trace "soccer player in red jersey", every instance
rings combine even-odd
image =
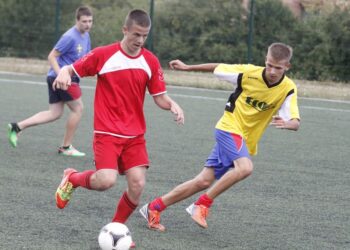
[[[56,192],[56,202],[58,207],[62,209],[66,206],[70,199],[73,191],[78,187],[101,191],[109,189],[116,183],[117,173],[126,175],[127,188],[119,200],[112,222],[125,223],[139,203],[145,183],[145,176],[149,163],[144,136],[146,129],[143,107],[146,88],[158,106],[162,109],[169,110],[173,113],[178,124],[184,124],[184,114],[180,106],[167,95],[162,69],[156,56],[143,47],[151,27],[151,21],[149,15],[144,10],[132,10],[127,16],[122,30],[124,35],[122,41],[96,48],[84,57],[76,62],[61,69],[53,85],[57,89],[66,89],[70,84],[72,74],[81,77],[97,75],[97,81],[94,104],[94,138],[93,145],[95,165],[96,170],[88,170],[80,172],[70,168],[65,170],[62,181]]]

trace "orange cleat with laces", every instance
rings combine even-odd
[[[186,208],[186,210],[191,216],[194,221],[200,226],[204,228],[207,228],[208,226],[206,219],[208,217],[209,213],[209,208],[205,206],[201,205],[199,205],[191,204],[190,206]]]
[[[143,217],[147,220],[148,224],[148,227],[153,230],[160,231],[158,232],[163,232],[166,230],[164,226],[161,224],[160,223],[160,212],[156,210],[153,210],[149,209],[149,204],[145,204],[139,211]]]
[[[70,175],[77,172],[75,169],[69,168],[65,170],[64,169],[63,177],[61,182],[57,189],[56,193],[55,194],[56,200],[56,204],[58,208],[63,209],[68,203],[71,198],[71,196],[73,192],[75,189],[72,184],[69,180]]]

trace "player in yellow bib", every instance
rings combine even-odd
[[[278,113],[280,117],[287,121],[294,119],[299,120],[299,115],[297,103],[297,90],[293,81],[283,74],[279,80],[272,79],[272,84],[268,79],[268,73],[275,70],[271,59],[267,63],[266,68],[252,65],[236,65],[220,64],[215,68],[214,73],[219,79],[226,80],[237,85],[235,92],[230,96],[225,108],[224,114],[217,124],[215,128],[225,131],[237,134],[243,137],[246,142],[250,154],[254,156],[257,152],[257,144],[263,133],[270,122],[273,115]]]
[[[208,158],[202,171],[194,178],[177,186],[168,193],[141,207],[140,212],[148,222],[148,228],[164,232],[165,228],[160,222],[160,213],[169,206],[203,190],[208,189],[205,193],[200,196],[197,201],[189,206],[186,210],[197,224],[204,228],[208,226],[206,220],[211,206],[215,198],[233,185],[249,176],[253,170],[253,164],[250,156],[257,154],[257,145],[263,133],[269,124],[279,129],[298,130],[300,123],[300,119],[297,101],[297,89],[295,83],[285,75],[290,66],[293,51],[291,47],[282,43],[274,43],[269,46],[264,67],[247,64],[246,65],[209,63],[208,64],[188,65],[179,60],[170,61],[171,69],[190,71],[211,71],[220,79],[230,82],[236,87],[234,92],[230,96],[226,104],[224,114],[216,125],[215,136],[216,142]]]

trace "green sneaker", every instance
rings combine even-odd
[[[14,123],[10,123],[9,125],[8,123],[8,139],[11,146],[15,148],[17,145],[17,138],[18,140],[17,135],[18,133],[16,131],[14,127],[15,124]]]
[[[81,152],[76,149],[71,145],[67,148],[67,149],[61,146],[60,148],[59,146],[58,153],[60,155],[76,157],[81,157],[85,156],[85,153]]]

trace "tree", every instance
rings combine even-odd
[[[260,0],[256,2],[255,10],[254,31],[254,49],[253,47],[254,62],[255,64],[264,65],[266,52],[269,45],[274,42],[282,42],[291,45],[293,48],[297,43],[292,42],[294,37],[294,33],[298,25],[298,21],[289,9],[278,0]]]
[[[147,11],[149,10],[149,0],[89,0],[84,3],[89,5],[93,8],[94,18],[94,25],[91,32],[92,43],[93,47],[99,46],[114,42],[123,38],[122,30],[122,27],[124,23],[124,19],[129,11],[135,8],[143,9]]]
[[[348,11],[341,11],[340,9],[336,9],[331,13],[324,19],[324,34],[326,35],[325,40],[326,44],[328,44],[329,51],[329,61],[326,61],[328,68],[328,76],[331,75],[333,80],[340,81],[350,81],[350,68],[349,70],[350,60],[350,16]]]
[[[233,58],[238,61],[242,58],[242,50],[247,50],[243,44],[246,42],[241,39],[244,28],[241,19],[241,6],[234,3],[234,1],[227,0],[217,1],[203,1],[199,0],[185,1],[176,1],[164,0],[156,5],[155,28],[154,37],[155,51],[160,58],[164,61],[176,58],[180,58],[188,62],[211,61],[216,61],[225,62],[232,61]]]
[[[54,19],[51,18],[54,16],[54,9],[44,0],[29,1],[9,0],[3,0],[0,4],[0,15],[2,19],[0,29],[0,41],[1,49],[0,54],[3,56],[16,56],[25,57],[37,55],[41,55],[41,51],[48,51],[51,45],[51,41],[53,36],[52,27],[54,27]]]
[[[283,5],[280,0],[261,0],[255,1],[254,16],[254,29],[252,53],[254,64],[263,65],[264,63],[267,46],[273,42],[284,42],[294,47],[294,54],[290,76],[312,80],[333,80],[349,82],[350,78],[349,68],[350,62],[350,20],[349,9],[336,9],[326,12],[310,12],[301,20],[294,17],[290,10]],[[208,62],[247,63],[247,55],[248,23],[246,9],[241,8],[240,1],[226,0],[213,0],[209,1],[197,0],[186,1],[174,0],[155,0],[154,17],[152,27],[154,51],[164,64],[172,59],[179,58],[189,63]],[[46,58],[49,52],[57,41],[55,30],[56,0],[1,0],[0,5],[0,15],[2,19],[0,26],[0,56],[8,56]],[[119,40],[123,37],[121,29],[126,15],[132,8],[139,8],[150,11],[150,0],[60,0],[60,35],[75,24],[75,9],[82,4],[91,5],[94,15],[94,23],[91,35],[93,47],[99,46]]]

